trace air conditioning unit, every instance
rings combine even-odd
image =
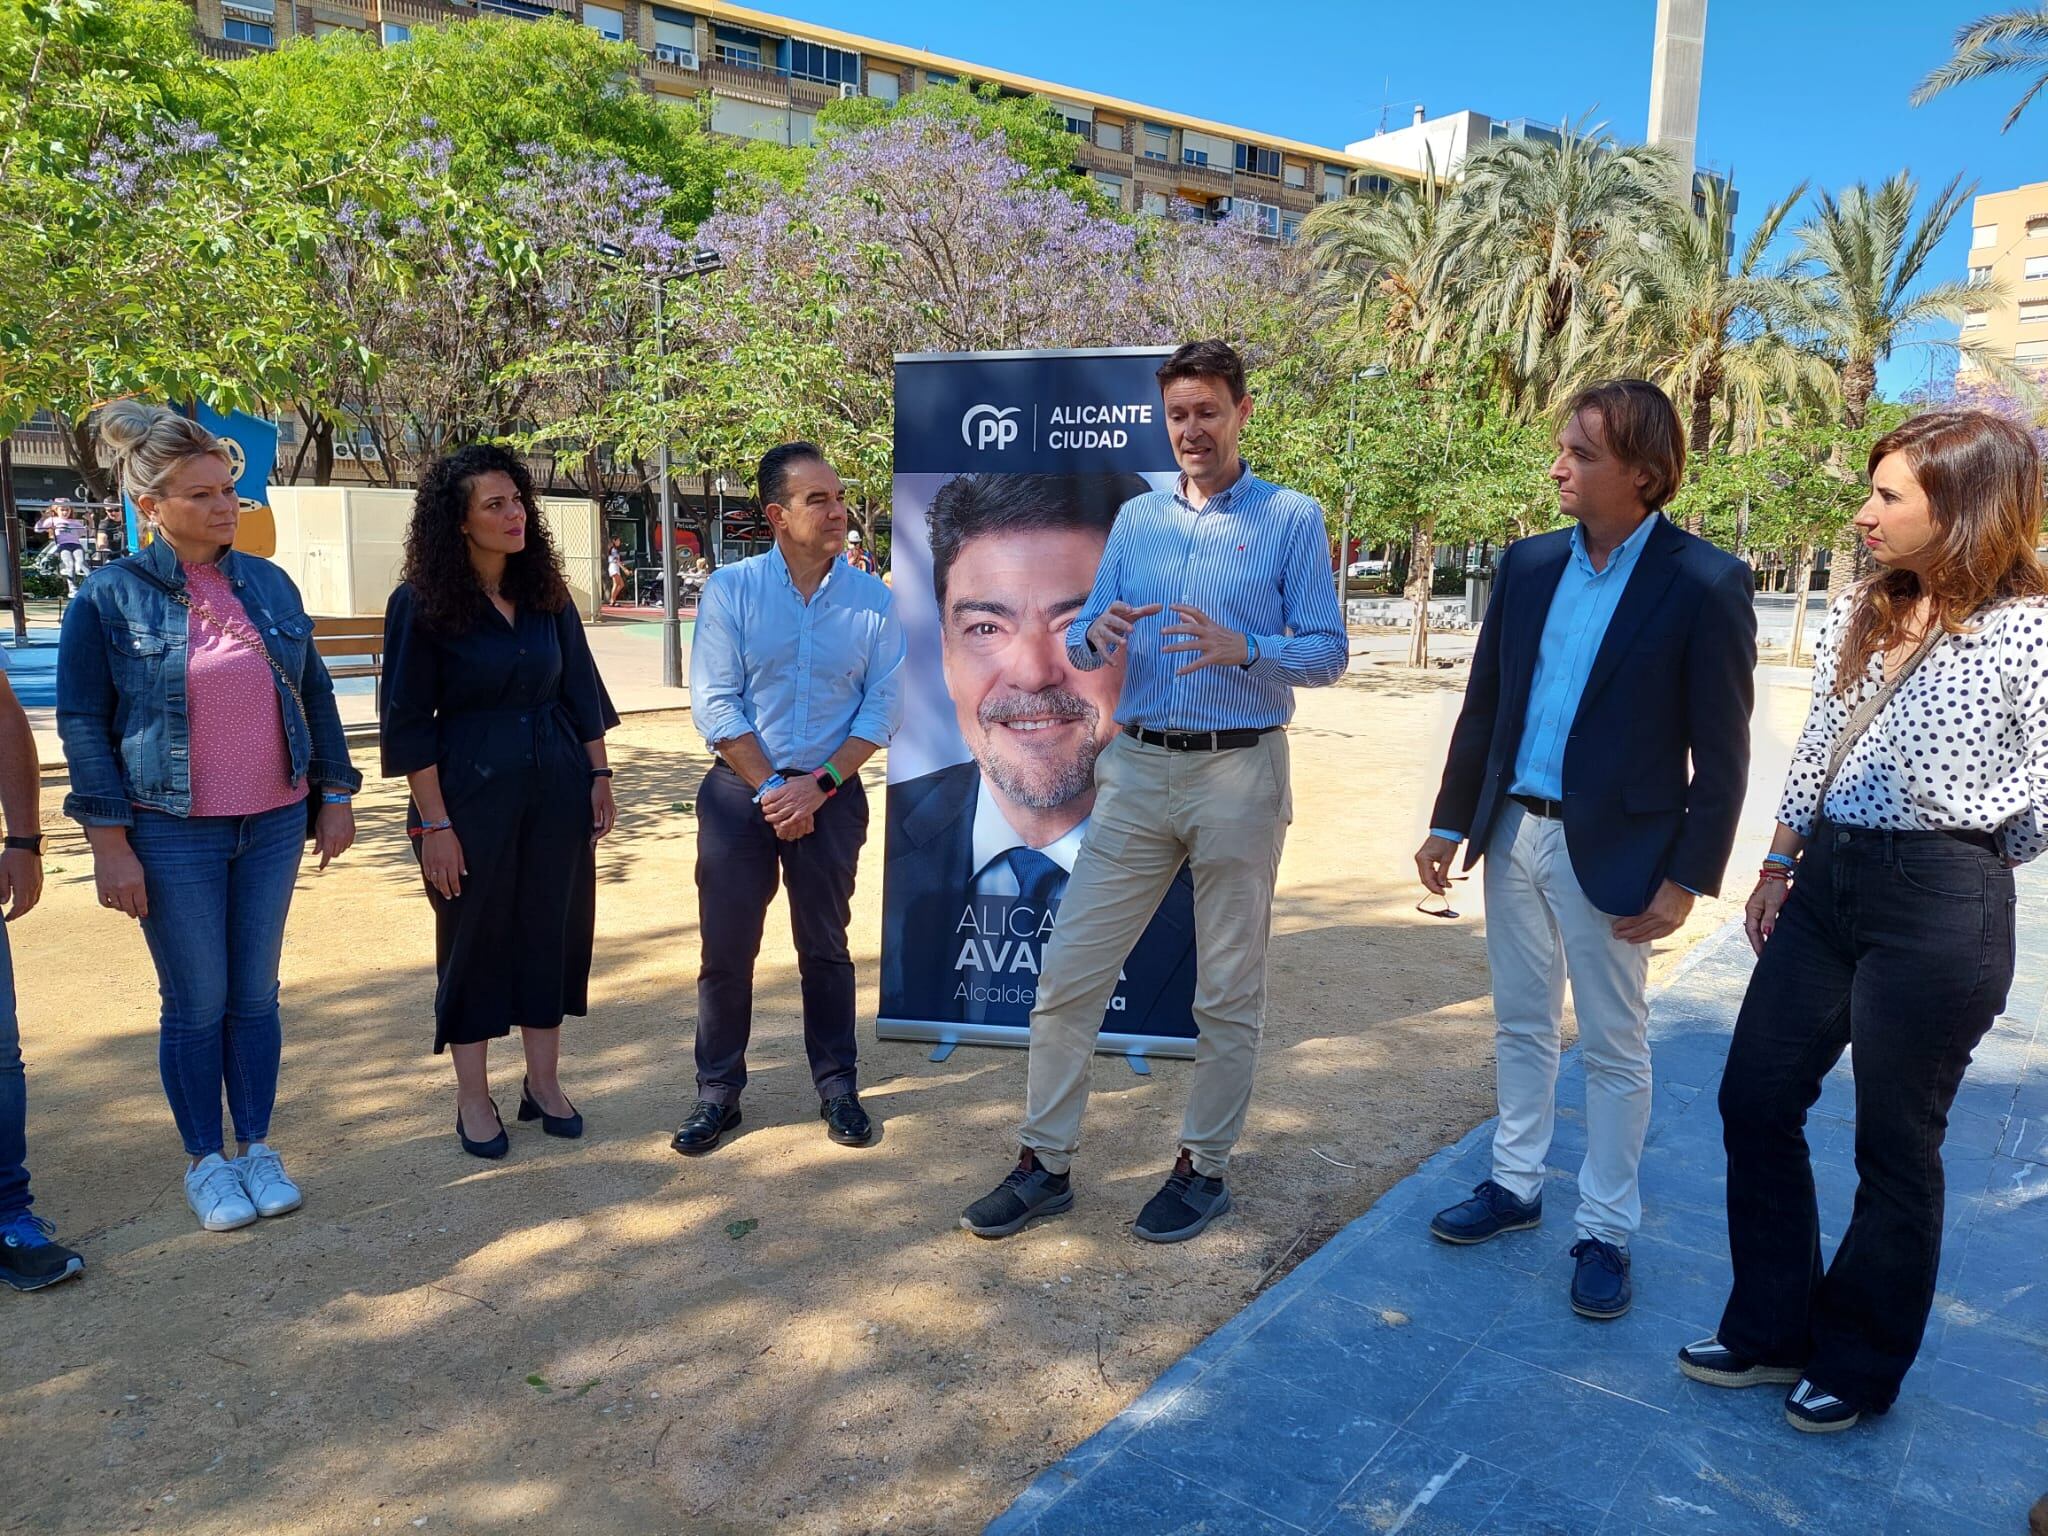
[[[338,460],[353,460],[357,457],[355,445],[351,442],[337,437],[333,443],[334,457]]]
[[[840,99],[854,99],[860,97],[862,93],[860,88],[856,83],[840,83],[839,90]]]
[[[657,61],[683,68],[695,68],[695,62],[690,51],[674,45],[657,45],[653,51]]]
[[[358,458],[365,462],[374,463],[381,462],[381,453],[376,444],[369,442],[364,442],[356,446],[356,453]]]

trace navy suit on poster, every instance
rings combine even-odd
[[[962,977],[952,967],[963,914],[973,898],[973,827],[981,770],[970,760],[888,787],[884,906],[907,941],[884,946],[880,1011],[891,1018],[960,1023],[967,1017],[954,993]],[[1125,978],[1117,990],[1126,1007],[1105,1017],[1109,1031],[1194,1037],[1192,1010],[1195,970],[1192,876],[1184,864],[1124,967]]]
[[[1573,870],[1588,899],[1604,913],[1629,917],[1644,911],[1666,878],[1699,894],[1716,895],[1733,846],[1746,786],[1755,658],[1753,578],[1747,565],[1662,518],[1646,542],[1596,655],[1564,749],[1563,823]],[[1540,644],[1554,594],[1571,555],[1572,529],[1516,541],[1501,560],[1430,825],[1467,832],[1466,868],[1484,855],[1495,818],[1510,790]]]

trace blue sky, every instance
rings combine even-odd
[[[1199,0],[1140,7],[1106,0],[1032,0],[1032,4],[974,5],[952,0],[758,0],[778,13],[1334,147],[1370,135],[1385,112],[1391,126],[1407,121],[1418,100],[1433,114],[1462,109],[1558,121],[1590,113],[1620,136],[1641,138],[1646,126],[1655,0],[1477,0],[1429,5],[1410,0],[1292,0],[1260,6]],[[1949,40],[1960,24],[2014,0],[1711,0],[1699,143],[1702,163],[1734,173],[1749,218],[1802,181],[1834,189],[1910,167],[1927,196],[1959,171],[1989,192],[2048,178],[2048,97],[2003,136],[1998,125],[2023,84],[1982,82],[1915,110],[1905,98],[1924,73],[1949,55]],[[1925,380],[1931,354],[1916,348],[1897,355],[1881,379],[1888,393]],[[1966,214],[1936,257],[1931,276],[1962,277],[1969,239]]]

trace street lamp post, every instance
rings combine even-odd
[[[662,623],[663,685],[672,689],[687,686],[682,660],[679,582],[675,551],[675,522],[671,491],[670,437],[664,421],[658,446],[659,514],[663,579],[663,616]],[[689,251],[680,269],[651,271],[658,405],[666,405],[664,293],[669,278],[694,278],[724,267],[720,253],[703,247]],[[626,265],[626,252],[616,245],[602,244],[596,249],[614,265]]]
[[[1373,363],[1351,371],[1347,407],[1347,431],[1345,455],[1345,501],[1339,533],[1335,580],[1336,592],[1341,618],[1345,617],[1344,607],[1347,590],[1347,564],[1350,532],[1355,515],[1355,425],[1358,382],[1360,378],[1375,380],[1385,377],[1388,371],[1384,364]]]

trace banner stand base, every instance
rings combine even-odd
[[[937,1053],[961,1045],[990,1045],[1016,1049],[1029,1047],[1029,1030],[1020,1027],[981,1023],[914,1020],[883,1015],[874,1020],[877,1041],[904,1041],[932,1046],[931,1061],[947,1059]],[[1127,1058],[1136,1073],[1149,1074],[1149,1059],[1194,1059],[1197,1043],[1196,1038],[1103,1030],[1096,1038],[1096,1053]]]
[[[935,1063],[940,1063],[946,1061],[956,1049],[958,1042],[949,1040],[937,1044],[928,1056],[928,1060]]]

